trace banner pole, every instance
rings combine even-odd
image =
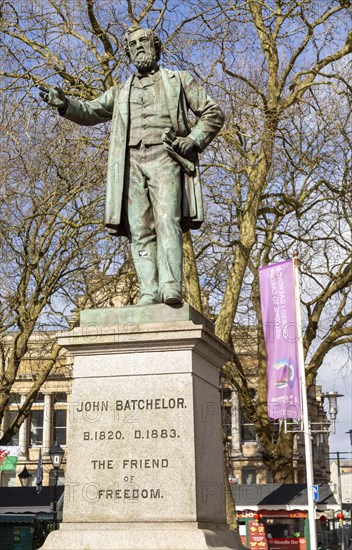
[[[298,255],[293,260],[294,266],[295,296],[297,328],[299,368],[301,385],[301,392],[302,414],[305,452],[306,470],[307,485],[308,505],[309,532],[310,540],[310,550],[317,550],[316,522],[316,515],[313,491],[314,479],[313,469],[312,438],[308,410],[307,387],[306,382],[302,333],[302,323],[300,297],[300,291],[298,265],[299,263]]]

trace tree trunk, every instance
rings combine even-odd
[[[202,313],[203,311],[198,273],[197,271],[192,240],[190,231],[183,234],[183,289],[185,300],[186,302],[197,310]]]

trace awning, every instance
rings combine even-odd
[[[30,523],[31,524],[35,522],[36,516],[35,514],[15,514],[9,513],[7,514],[0,514],[0,523],[26,523],[26,524]]]
[[[265,510],[308,511],[308,501],[307,486],[304,484],[258,484],[242,485],[232,484],[232,491],[237,511],[251,510],[252,511]],[[316,504],[316,512],[322,512],[330,509],[335,510],[339,509],[338,505],[329,485],[327,484],[319,484],[319,500]]]

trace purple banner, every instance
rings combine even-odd
[[[301,328],[297,325],[294,264],[292,259],[283,262],[260,268],[259,272],[260,296],[263,326],[267,359],[267,393],[268,417],[274,419],[301,419],[300,373],[299,364],[299,352]]]

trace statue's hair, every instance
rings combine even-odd
[[[142,27],[138,26],[134,26],[128,28],[125,34],[124,42],[124,46],[125,52],[129,60],[130,59],[129,44],[128,45],[130,35],[138,30],[144,30],[152,35],[156,54],[156,61],[160,61],[161,52],[161,48],[162,46],[160,38],[150,29],[143,29]]]

